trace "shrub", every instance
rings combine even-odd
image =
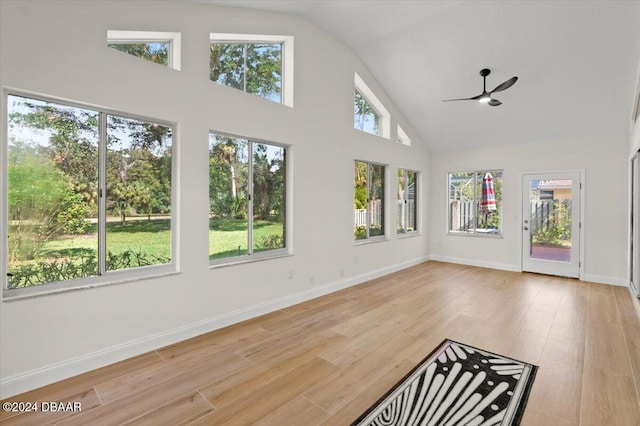
[[[77,256],[73,257],[23,264],[11,268],[8,275],[8,289],[21,288],[55,282],[66,281],[94,276],[97,274],[97,258],[93,256]],[[166,263],[171,260],[164,257],[130,250],[115,254],[110,252],[107,255],[107,270],[117,270]]]
[[[265,250],[276,249],[284,247],[284,241],[282,235],[268,235],[266,236],[262,236],[259,241],[255,243],[257,250]]]

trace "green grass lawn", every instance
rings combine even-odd
[[[95,223],[85,235],[65,235],[44,244],[37,258],[32,260],[15,262],[8,266],[15,286],[35,285],[49,282],[91,276],[97,274],[97,233]],[[107,265],[108,270],[125,269],[140,266],[166,263],[170,261],[171,236],[170,221],[166,219],[153,219],[151,220],[132,220],[123,225],[118,222],[108,222],[107,227],[107,250],[109,254]],[[236,219],[211,219],[209,227],[209,258],[215,259],[247,254],[247,221]],[[274,248],[282,248],[283,222],[256,220],[254,224],[254,252]]]
[[[209,226],[209,255],[210,259],[215,259],[247,254],[247,234],[248,224],[246,220],[238,219],[211,219]],[[254,251],[259,251],[261,242],[266,238],[273,236],[283,236],[283,223],[260,220],[255,220],[253,225],[254,231]]]
[[[166,219],[153,219],[149,221],[131,221],[124,225],[117,223],[107,223],[107,251],[117,254],[127,251],[141,252],[156,257],[170,258],[170,221]],[[209,250],[210,258],[221,258],[247,253],[247,221],[240,219],[211,219],[209,227]],[[66,236],[47,242],[42,249],[40,260],[55,258],[76,257],[83,256],[87,257],[96,255],[97,249],[97,232],[94,224],[87,234],[80,235]],[[254,250],[261,250],[257,245],[265,238],[271,236],[283,236],[283,223],[257,220],[254,223]]]

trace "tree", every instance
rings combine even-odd
[[[169,43],[110,43],[108,46],[117,50],[149,61],[163,65],[169,65]]]
[[[87,223],[83,220],[88,216],[88,208],[80,196],[74,193],[72,183],[64,173],[57,169],[53,163],[32,146],[24,143],[13,141],[9,146],[8,177],[9,237],[9,263],[36,258],[44,244],[53,237],[64,232],[82,232]]]
[[[170,211],[171,201],[171,147],[169,142],[171,138],[171,127],[144,122],[138,120],[113,116],[108,116],[107,161],[107,208],[119,214],[122,226],[126,223],[126,215],[132,213],[146,213],[149,219],[152,213],[164,213]]]
[[[354,170],[354,205],[355,209],[361,210],[367,208],[367,201],[368,197],[367,192],[367,163],[356,160]]]
[[[98,114],[92,111],[32,100],[12,96],[12,101],[16,103],[9,117],[9,126],[16,130],[26,127],[35,130],[41,130],[47,139],[48,144],[39,148],[42,152],[46,152],[55,166],[71,179],[74,190],[95,213],[97,208],[98,132]]]
[[[278,43],[211,43],[210,48],[210,80],[250,93],[279,102],[281,94],[282,64],[282,45]]]
[[[247,184],[248,172],[246,154],[248,142],[245,140],[218,135],[211,135],[210,142],[210,180],[209,185],[212,215],[233,218],[246,218]]]

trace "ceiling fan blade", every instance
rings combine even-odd
[[[487,103],[492,106],[497,106],[502,105],[502,102],[498,100],[494,99],[492,99]]]
[[[518,76],[515,76],[510,79],[502,83],[489,93],[493,93],[503,91],[511,87],[518,80]]]
[[[442,102],[456,101],[469,100],[478,100],[481,96],[482,98],[483,94],[481,94],[474,97],[468,98],[450,99],[446,100],[442,100]]]

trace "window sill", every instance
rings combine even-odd
[[[273,252],[263,253],[218,259],[211,261],[210,260],[209,269],[214,269],[231,266],[250,263],[293,256],[286,248],[281,250],[274,250]]]
[[[467,232],[453,232],[449,231],[446,235],[453,236],[475,237],[486,238],[499,239],[503,239],[503,234],[488,233],[480,232],[473,232],[475,233]]]
[[[376,236],[378,237],[374,237],[360,240],[355,240],[354,242],[354,246],[357,246],[370,244],[380,242],[387,241],[389,240],[385,237],[387,236]]]
[[[409,232],[403,233],[398,233],[396,237],[398,239],[402,239],[414,237],[417,237],[421,235],[418,231],[413,231]]]
[[[114,271],[103,276],[75,280],[63,282],[58,282],[14,289],[4,289],[2,301],[7,302],[68,292],[122,284],[132,282],[158,278],[179,274],[174,264],[139,268],[134,270],[120,271]]]

